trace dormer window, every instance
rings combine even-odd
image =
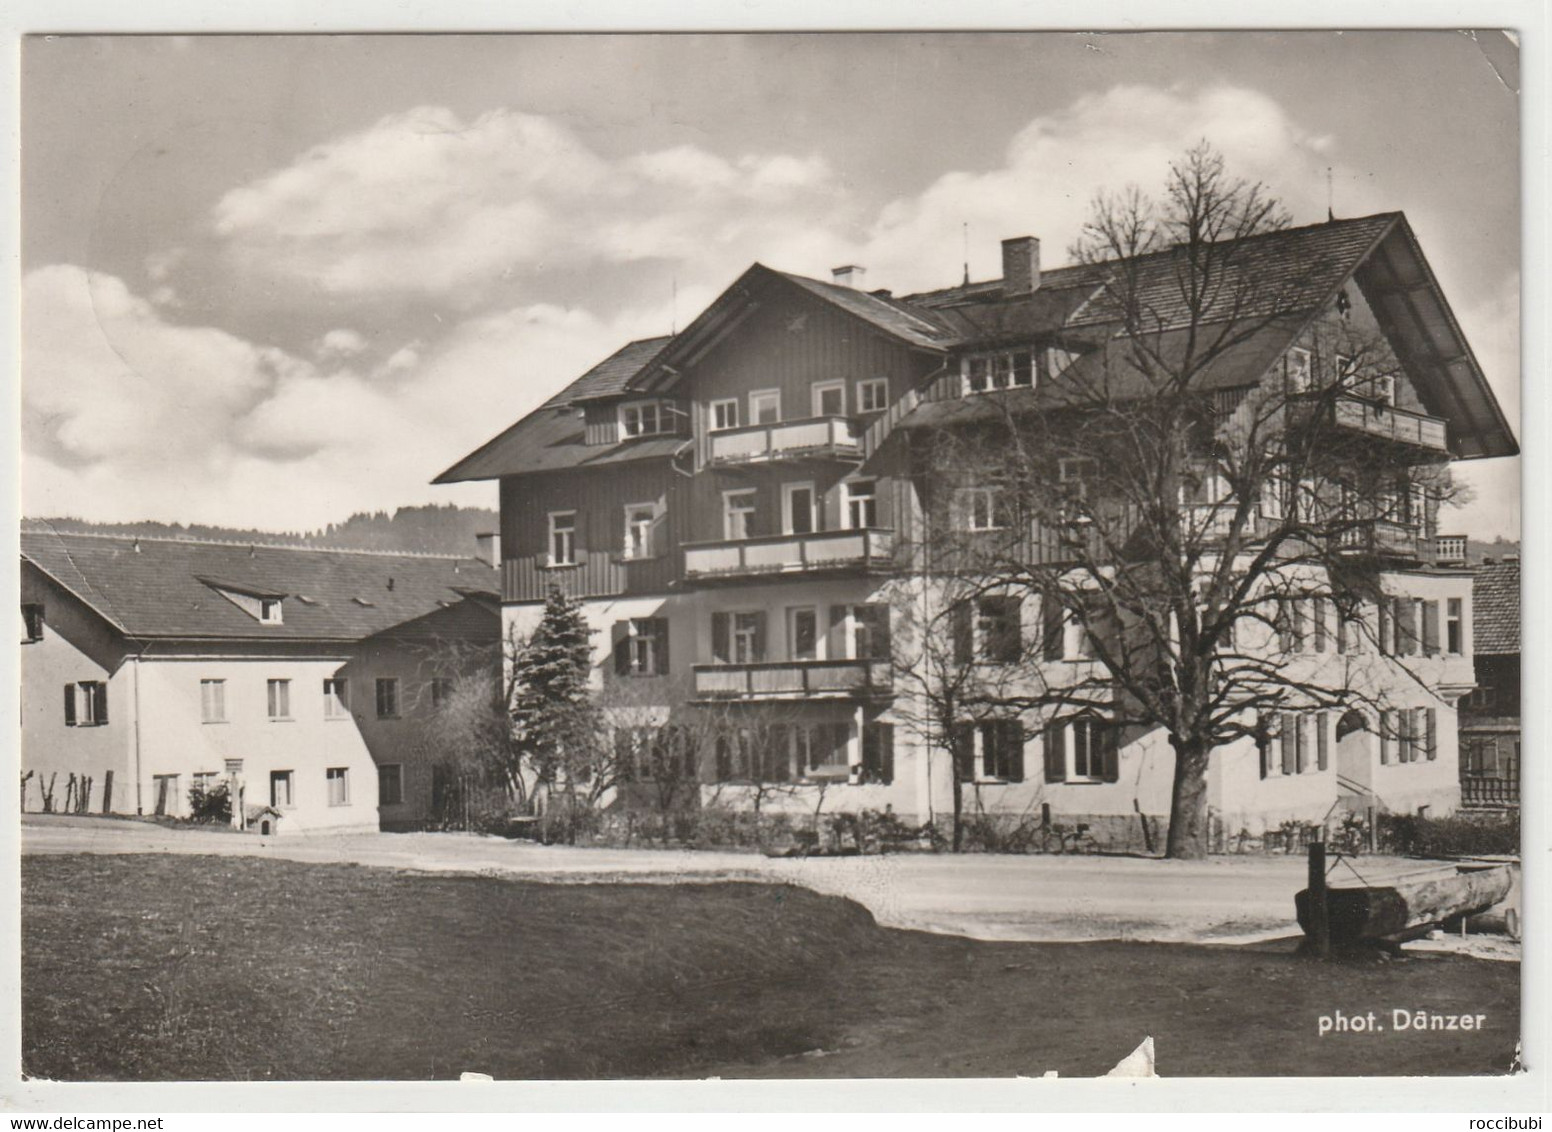
[[[1300,347],[1292,347],[1288,352],[1285,360],[1287,384],[1290,393],[1297,394],[1309,392],[1313,385],[1313,377],[1312,354],[1310,350]]]
[[[623,405],[620,409],[620,427],[622,438],[633,438],[676,432],[674,414],[670,406],[660,402],[651,401]]]
[[[199,580],[261,624],[268,625],[278,625],[283,623],[283,600],[287,595],[269,588],[240,581],[231,581],[200,576]]]
[[[960,360],[964,394],[969,395],[1020,388],[1031,388],[1035,385],[1036,371],[1036,354],[1032,349],[969,354]]]

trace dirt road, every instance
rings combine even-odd
[[[616,880],[674,883],[738,880],[790,882],[866,905],[881,924],[996,940],[1069,941],[1113,939],[1190,942],[1236,941],[1294,933],[1293,895],[1305,882],[1305,862],[1299,857],[1222,857],[1200,862],[1085,856],[898,855],[773,861],[754,854],[549,846],[467,834],[382,834],[256,836],[166,828],[141,822],[83,817],[28,815],[22,821],[23,854],[94,853],[159,853],[236,855],[319,863],[341,863],[434,873],[487,874],[576,883]],[[1419,869],[1418,861],[1365,857],[1357,866],[1367,880]],[[1341,865],[1332,881],[1344,879]]]

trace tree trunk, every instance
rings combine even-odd
[[[1207,772],[1209,748],[1200,738],[1171,738],[1176,754],[1169,826],[1164,856],[1173,859],[1201,859],[1206,857],[1208,848],[1207,811]]]
[[[956,853],[960,852],[962,847],[963,805],[963,789],[959,776],[957,762],[951,768],[952,798],[952,851]]]

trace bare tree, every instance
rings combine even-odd
[[[1046,728],[1091,715],[1121,729],[1164,731],[1175,756],[1167,856],[1198,857],[1207,851],[1206,775],[1213,750],[1248,736],[1265,746],[1285,712],[1362,707],[1384,712],[1373,680],[1355,678],[1395,645],[1398,620],[1379,580],[1383,560],[1413,555],[1439,503],[1453,494],[1441,435],[1431,444],[1417,418],[1388,407],[1400,366],[1379,330],[1357,317],[1333,257],[1300,251],[1300,242],[1276,236],[1287,218],[1262,185],[1230,179],[1219,156],[1203,144],[1173,164],[1161,202],[1135,191],[1099,197],[1072,257],[1091,272],[1097,292],[1042,353],[1038,389],[985,394],[972,413],[915,440],[913,453],[928,512],[922,559],[938,603],[926,615],[929,624],[987,595],[1013,595],[1042,611],[1018,664],[988,675],[955,663],[927,665],[936,735],[976,706],[1016,712]],[[1339,642],[1341,663],[1310,664],[1293,645],[1300,630]]]

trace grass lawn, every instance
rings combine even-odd
[[[27,1075],[65,1080],[294,1079],[435,1079],[475,1070],[498,1078],[764,1076],[994,1076],[1103,1073],[1148,1034],[1155,1038],[1161,1075],[1485,1074],[1508,1071],[1519,1032],[1519,965],[1446,956],[1320,964],[1277,953],[1164,945],[987,943],[879,928],[859,905],[796,888],[768,885],[562,885],[229,857],[73,855],[23,858],[23,1056]],[[1393,1008],[1487,1015],[1483,1031],[1392,1032]],[[1317,1036],[1317,1019],[1338,1009],[1348,1016],[1374,1011],[1387,1032]]]

